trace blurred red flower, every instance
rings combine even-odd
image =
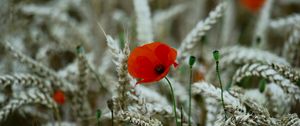
[[[153,42],[153,43],[142,45],[144,46],[137,47],[133,50],[129,56],[128,61],[128,70],[129,72],[133,77],[141,79],[137,83],[137,84],[142,83],[153,82],[158,81],[167,75],[172,64],[173,64],[175,68],[178,64],[175,62],[177,54],[176,50],[163,43],[159,42]]]
[[[240,0],[240,3],[246,8],[253,12],[256,12],[261,9],[264,4],[266,0]]]
[[[56,90],[54,93],[53,98],[55,101],[57,103],[61,105],[65,103],[65,97],[64,92],[60,90]]]

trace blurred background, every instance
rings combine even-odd
[[[84,48],[85,56],[91,67],[101,77],[100,79],[106,89],[99,89],[98,79],[91,74],[87,80],[89,84],[87,101],[90,105],[91,114],[79,121],[71,110],[72,104],[70,98],[66,98],[67,103],[59,107],[62,120],[68,122],[64,125],[96,125],[97,120],[95,114],[97,109],[101,109],[104,115],[110,112],[107,106],[106,101],[114,96],[117,83],[117,73],[106,40],[106,35],[111,35],[121,50],[127,41],[132,49],[137,46],[150,41],[160,41],[166,43],[175,48],[179,48],[186,37],[196,26],[198,22],[204,21],[221,2],[228,1],[227,8],[221,11],[223,16],[200,38],[189,52],[189,55],[195,55],[198,59],[198,65],[194,74],[194,81],[208,80],[209,71],[213,65],[211,53],[214,49],[219,49],[241,45],[247,47],[261,49],[286,58],[294,69],[299,71],[300,63],[300,50],[296,48],[293,57],[289,57],[283,53],[284,44],[288,40],[294,29],[299,29],[300,21],[300,0],[272,0],[271,7],[265,12],[270,14],[268,19],[262,19],[264,4],[251,6],[246,0],[135,0],[0,0],[0,42],[10,44],[17,51],[48,67],[58,76],[67,80],[71,83],[77,83],[79,73],[76,64],[79,56],[77,47]],[[42,106],[27,106],[17,111],[11,112],[5,121],[3,120],[0,125],[7,126],[19,125],[27,126],[52,124],[55,119],[54,115]],[[13,75],[17,73],[29,73],[34,74],[38,73],[12,57],[9,51],[5,50],[5,46],[0,44],[0,75]],[[11,98],[20,96],[19,92],[24,91],[24,87],[12,86],[3,86],[0,92],[0,107],[4,108]],[[189,78],[185,76],[187,67],[183,64],[176,73],[170,73],[181,83],[187,83]],[[204,125],[205,121],[201,120],[201,113],[195,116],[198,125]],[[286,19],[290,16],[290,25],[280,23],[280,19]],[[225,73],[224,82],[229,83],[232,74]],[[300,114],[298,101],[291,111]],[[110,125],[108,117],[102,120],[102,125]],[[158,92],[163,92],[159,86],[149,87]],[[255,78],[252,82],[256,83],[260,80]],[[213,76],[212,82],[218,82]],[[258,28],[264,27],[262,33]],[[165,122],[173,122],[170,118]],[[168,126],[173,123],[163,123]],[[268,20],[267,24],[260,23]],[[269,0],[262,0],[266,4]],[[254,88],[252,86],[243,88]],[[200,113],[201,109],[196,110]]]

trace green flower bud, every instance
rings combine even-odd
[[[189,60],[189,64],[191,68],[195,63],[196,59],[196,57],[194,56],[190,56]]]
[[[80,45],[76,47],[76,50],[78,54],[80,53],[84,53],[84,48]]]
[[[219,52],[220,51],[216,50],[213,52],[213,56],[216,61],[218,61],[220,56]]]
[[[263,93],[266,87],[266,81],[267,80],[263,79],[259,82],[259,90],[262,94]]]
[[[99,109],[97,109],[96,116],[98,120],[101,116],[102,115],[102,111]]]

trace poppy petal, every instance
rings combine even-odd
[[[128,59],[128,70],[129,72],[133,77],[140,78],[150,77],[153,78],[156,76],[154,69],[155,66],[154,65],[158,63],[156,62],[159,62],[155,56],[154,56],[150,50],[138,47],[134,49]]]
[[[164,44],[165,45],[164,43],[158,42],[152,42],[154,43],[147,44],[141,47],[143,48],[147,48],[151,50],[152,52],[155,51],[156,48],[160,45]]]
[[[169,64],[168,60],[169,62],[169,56],[170,48],[166,45],[162,44],[158,46],[157,46],[154,52],[155,52],[155,54],[157,57],[162,63],[163,64],[168,66]]]
[[[137,67],[136,65],[135,70],[138,74],[139,79],[140,78],[144,78],[147,77],[152,78],[156,76],[154,69],[153,63],[149,60],[150,59],[144,56],[140,56],[138,57],[137,57],[136,61]]]
[[[173,63],[174,68],[177,68],[179,64],[176,62]]]
[[[64,104],[65,100],[65,98],[64,94],[61,90],[57,90],[57,92],[56,90],[53,96],[53,100],[54,99],[56,103],[60,104]]]
[[[155,54],[161,62],[165,65],[169,67],[169,66],[175,62],[177,54],[177,51],[175,49],[171,48],[165,44],[160,44],[160,46],[159,44],[155,50]]]
[[[174,64],[174,67],[177,67],[178,63],[174,62],[176,61],[177,53],[177,51],[175,49],[171,48],[170,49],[170,53],[169,51],[168,57],[169,61],[167,61],[171,64]]]
[[[241,2],[240,0],[241,4],[251,11],[254,12],[256,12],[261,9],[263,5],[265,2],[265,0],[241,0]]]

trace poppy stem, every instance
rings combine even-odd
[[[55,107],[54,110],[54,112],[58,122],[58,126],[61,126],[61,119],[58,107]]]
[[[111,122],[111,126],[114,126],[114,113],[112,109],[111,111],[111,119],[112,117]]]
[[[189,106],[188,121],[188,125],[191,126],[191,100],[192,96],[191,91],[192,81],[193,73],[192,69],[194,64],[195,64],[196,58],[195,56],[190,56],[189,61],[190,71],[189,86]]]
[[[191,92],[192,78],[192,65],[190,68],[190,74],[189,87],[189,111],[188,115],[189,113],[188,118],[188,122],[189,120],[188,125],[191,126],[191,96],[192,98]]]
[[[96,79],[96,80],[98,83],[100,87],[100,89],[104,89],[102,90],[107,91],[109,90],[105,88],[102,82],[98,73],[96,73],[98,72],[94,70],[90,65],[91,64],[88,64],[89,66],[90,71],[93,73]]]
[[[179,126],[177,115],[176,109],[177,107],[176,106],[176,102],[174,93],[173,88],[171,84],[171,83],[167,77],[164,78],[167,80],[167,81],[169,85],[171,92],[173,103],[173,110],[175,117],[176,126]]]
[[[217,76],[219,81],[221,92],[221,100],[224,111],[225,117],[225,122],[227,120],[227,116],[224,102],[223,90],[222,83],[220,75],[219,66],[219,50],[218,52],[217,50],[213,52],[214,58],[216,61],[216,68]]]
[[[99,109],[98,108],[96,114],[97,122],[97,126],[100,126],[100,120],[102,113],[103,112]]]
[[[181,122],[180,120],[181,124],[180,126],[183,126],[183,107],[182,105],[180,109],[181,111]]]

